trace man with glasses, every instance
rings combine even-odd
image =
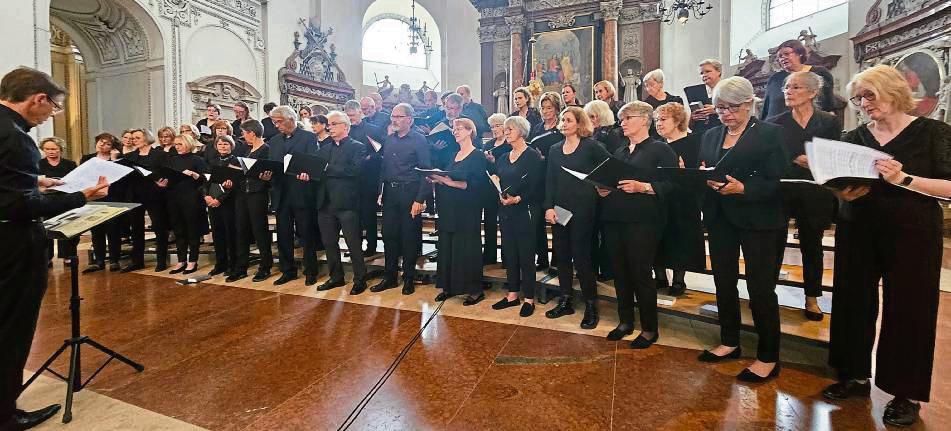
[[[424,136],[411,130],[415,112],[411,105],[402,103],[395,106],[391,115],[390,133],[382,147],[383,154],[381,178],[382,194],[380,198],[383,208],[383,227],[385,258],[385,268],[383,281],[371,288],[371,292],[380,292],[397,286],[399,261],[402,256],[403,278],[402,294],[407,295],[414,293],[414,280],[416,272],[416,263],[420,250],[422,227],[420,215],[424,208],[427,198],[432,195],[432,187],[423,176],[418,173],[415,168],[428,169],[432,167],[428,142]]]
[[[317,156],[327,162],[327,166],[317,185],[317,193],[318,225],[326,251],[329,270],[329,280],[318,287],[317,291],[324,291],[345,285],[344,274],[339,245],[339,234],[342,228],[344,238],[351,257],[353,274],[353,286],[349,294],[354,295],[362,293],[366,288],[365,278],[366,268],[363,256],[359,213],[360,207],[360,182],[361,170],[367,151],[365,145],[349,137],[350,125],[350,118],[341,111],[332,111],[327,115],[330,140],[318,150]]]
[[[63,182],[46,178],[38,180],[40,153],[30,134],[32,128],[43,123],[52,116],[63,112],[66,90],[45,73],[31,68],[21,67],[4,76],[0,82],[0,237],[6,242],[0,253],[0,344],[4,350],[0,357],[0,430],[33,428],[57,413],[61,407],[57,404],[30,413],[16,409],[16,401],[22,390],[23,370],[30,352],[41,303],[47,287],[47,239],[41,218],[55,216],[65,211],[82,206],[89,200],[105,197],[108,192],[108,184],[103,176],[97,185],[76,193],[53,195],[41,195],[39,187],[50,187]]]

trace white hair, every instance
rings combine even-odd
[[[665,79],[664,72],[660,69],[654,69],[646,74],[643,78],[644,83],[649,80],[652,80],[659,84],[663,84]]]
[[[615,116],[610,107],[607,103],[601,100],[594,100],[587,103],[583,108],[586,114],[591,115],[597,115],[599,122],[595,127],[613,126],[616,123]]]
[[[275,116],[280,117],[286,120],[292,120],[297,123],[298,118],[298,114],[294,108],[290,106],[286,105],[280,105],[271,110],[269,114],[271,116]]]
[[[506,118],[504,122],[504,127],[510,127],[514,129],[519,132],[520,136],[527,139],[531,126],[527,119],[517,115]]]
[[[495,113],[488,117],[487,121],[490,126],[497,125],[503,125],[507,117],[505,114],[499,113]]]
[[[338,110],[328,112],[326,115],[328,122],[332,118],[338,118],[342,123],[346,124],[348,130],[351,126],[351,122],[348,115]]]
[[[754,90],[750,81],[745,78],[738,76],[735,76],[720,80],[713,90],[712,98],[714,105],[721,101],[732,104],[739,104],[752,101],[754,97]]]

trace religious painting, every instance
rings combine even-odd
[[[912,115],[929,117],[935,110],[939,102],[939,92],[943,78],[941,65],[935,57],[926,52],[918,51],[905,56],[897,63],[896,68],[902,73],[909,84],[913,96],[918,102]]]
[[[560,94],[563,85],[569,83],[574,85],[579,95],[593,95],[593,89],[595,69],[595,30],[593,26],[586,26],[554,31],[536,33],[536,41],[532,49],[532,57],[530,79],[539,81],[543,91],[553,91]]]

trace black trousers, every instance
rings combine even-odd
[[[596,279],[593,271],[591,246],[595,227],[595,221],[587,217],[580,217],[576,214],[570,221],[567,226],[556,224],[552,226],[553,236],[553,254],[557,261],[559,284],[562,296],[572,296],[575,267],[577,268],[583,300],[588,301],[596,300]]]
[[[516,292],[520,291],[525,299],[534,299],[537,287],[535,264],[536,240],[536,235],[535,219],[542,217],[538,207],[530,207],[518,210],[516,208],[504,209],[500,222],[503,260],[506,266],[507,287],[510,292]]]
[[[879,283],[881,279],[881,310],[882,318],[875,355],[875,384],[884,391],[895,396],[927,402],[930,398],[939,298],[939,286],[943,246],[939,213],[932,228],[899,228],[878,224],[860,224],[839,221],[836,226],[835,270],[829,364],[837,370],[841,379],[864,379],[872,376],[872,353],[876,335],[876,323],[879,313]]]
[[[802,257],[805,295],[809,297],[817,297],[822,296],[823,252],[821,243],[824,231],[831,223],[834,201],[830,192],[804,184],[794,184],[784,183],[782,189],[787,226],[790,219],[795,218]],[[783,261],[786,244],[786,235],[780,235],[777,241],[779,252],[777,260],[779,270]]]
[[[483,220],[484,242],[482,249],[482,260],[483,264],[495,263],[498,261],[499,206],[498,200],[494,196],[490,199],[484,199],[483,210]]]
[[[615,267],[615,286],[618,305],[619,322],[633,324],[635,298],[640,314],[642,331],[657,333],[658,329],[657,302],[657,290],[653,283],[652,270],[663,227],[648,223],[626,223],[608,222],[604,224],[605,239]]]
[[[48,260],[52,260],[54,256],[54,241],[56,245],[56,253],[59,258],[68,258],[74,256],[78,253],[76,249],[79,239],[75,238],[71,240],[61,239],[53,240],[51,239],[47,241],[47,256]]]
[[[308,276],[316,276],[318,272],[316,242],[317,238],[316,215],[317,211],[313,208],[299,207],[285,207],[277,209],[277,236],[279,256],[279,261],[282,273],[296,275],[298,271],[294,253],[294,246],[295,232],[299,236],[303,249],[303,273]]]
[[[236,229],[236,254],[235,273],[247,273],[249,265],[250,245],[253,239],[260,254],[259,272],[269,272],[273,264],[272,249],[272,237],[268,224],[268,207],[269,199],[267,191],[251,193],[238,192],[235,197]]]
[[[750,298],[749,302],[758,338],[757,359],[764,362],[777,362],[779,358],[780,328],[778,303],[775,291],[777,278],[776,261],[776,237],[782,234],[782,229],[762,230],[751,230],[738,227],[729,222],[722,214],[708,226],[710,254],[715,286],[722,345],[733,347],[739,346],[741,322],[737,284],[739,276],[739,254],[742,247],[746,271],[746,282]]]
[[[229,272],[233,271],[236,267],[237,261],[237,231],[235,203],[235,198],[232,196],[222,201],[220,207],[214,208],[209,208],[209,213],[213,238],[213,243],[216,259],[215,268],[225,270]]]
[[[556,262],[557,258],[556,254],[557,250],[552,250],[552,260],[549,259],[549,247],[547,231],[548,229],[548,225],[544,218],[544,214],[543,211],[538,214],[541,216],[534,219],[535,237],[536,241],[535,245],[536,251],[536,264],[547,267],[550,262]],[[540,202],[539,204],[532,205],[541,208]],[[554,244],[551,245],[554,249]]]
[[[145,243],[144,239],[145,231],[145,213],[148,212],[152,228],[156,236],[156,260],[161,264],[168,261],[168,240],[169,218],[165,200],[153,200],[145,202],[140,206],[130,211],[129,217],[132,234],[132,265],[143,265],[144,261]]]
[[[359,213],[360,225],[360,229],[365,232],[366,246],[366,250],[374,252],[377,250],[379,238],[379,229],[377,215],[379,208],[378,202],[379,194],[379,178],[380,162],[377,160],[366,161],[360,180],[360,208]]]
[[[0,236],[6,244],[0,250],[0,299],[0,344],[4,352],[0,355],[0,424],[11,417],[16,407],[16,400],[20,394],[23,381],[23,370],[30,352],[42,300],[47,289],[47,239],[42,225],[38,223],[0,223]]]
[[[170,191],[166,196],[168,204],[168,212],[172,227],[175,235],[177,262],[198,262],[199,248],[207,218],[204,204],[197,190]]]
[[[384,278],[392,280],[397,279],[397,273],[402,259],[403,280],[410,282],[416,277],[416,264],[420,253],[422,230],[422,219],[418,216],[414,218],[409,214],[418,190],[418,183],[407,183],[393,187],[389,184],[385,185],[383,208],[383,235],[385,258],[385,269]]]
[[[355,210],[327,210],[318,211],[317,219],[326,253],[329,270],[330,280],[337,281],[344,281],[344,274],[339,243],[339,235],[342,229],[344,239],[351,256],[353,276],[353,283],[362,282],[366,275],[366,267],[362,250],[359,213]]]
[[[121,245],[120,228],[118,220],[115,219],[104,224],[95,227],[91,229],[92,243],[94,255],[94,262],[104,266],[107,255],[107,238],[108,240],[108,257],[110,263],[118,263],[121,256]]]

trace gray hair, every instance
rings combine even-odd
[[[457,87],[457,91],[459,89],[464,89],[468,95],[469,94],[471,97],[471,87],[468,85],[464,84]]]
[[[400,108],[406,116],[411,117],[415,117],[415,111],[413,107],[409,104],[407,103],[400,103],[396,105],[395,105],[393,109],[394,110],[398,108]]]
[[[663,84],[665,79],[665,73],[660,69],[655,69],[645,74],[643,78],[643,82],[650,80],[652,80],[659,84]]]
[[[356,100],[351,99],[351,100],[346,101],[344,105],[343,106],[343,110],[346,111],[350,110],[361,111],[361,109],[360,102]]]
[[[735,76],[720,80],[713,90],[712,98],[714,105],[721,101],[732,104],[739,104],[752,101],[754,97],[754,90],[750,81],[745,78],[738,76]]]
[[[155,135],[147,128],[138,128],[136,129],[132,129],[133,134],[137,132],[142,133],[147,143],[150,145],[154,144],[156,140]]]
[[[520,136],[527,139],[531,126],[526,118],[516,115],[515,116],[511,116],[505,119],[504,124],[503,122],[504,127],[510,127],[515,130],[519,132]]]
[[[810,71],[801,71],[797,72],[794,72],[788,75],[784,80],[783,85],[786,86],[791,79],[799,79],[802,84],[804,84],[807,90],[817,93],[817,99],[824,82],[822,77]]]
[[[506,115],[501,113],[495,113],[488,117],[487,121],[490,126],[499,125],[503,125],[506,119]]]
[[[52,136],[42,139],[38,147],[42,150],[43,145],[44,145],[48,142],[52,142],[59,148],[61,152],[66,152],[66,143],[64,139]]]
[[[365,101],[369,103],[374,109],[376,106],[376,102],[374,98],[367,96],[363,97],[362,97],[358,103],[361,103]]]
[[[605,102],[601,100],[593,100],[584,105],[584,111],[589,116],[593,114],[598,117],[599,123],[596,127],[612,126],[616,123],[615,116],[609,105]]]
[[[709,65],[711,66],[718,71],[722,73],[722,64],[720,61],[716,59],[709,58],[704,60],[699,63],[698,67],[702,67],[705,65]]]
[[[351,127],[351,122],[348,115],[341,111],[336,110],[328,112],[326,116],[329,121],[333,116],[341,120],[341,122],[345,123],[348,129]]]
[[[293,107],[286,105],[280,105],[271,110],[269,114],[271,116],[275,116],[280,117],[286,120],[292,120],[296,123],[298,120],[298,115],[296,111]]]
[[[186,123],[182,124],[179,128],[179,132],[180,131],[182,127],[188,127],[195,136],[201,135],[200,134],[199,129],[194,124]],[[122,133],[124,134],[128,131],[130,133],[134,131],[134,128]]]
[[[444,104],[450,102],[450,101],[457,104],[461,106],[465,103],[464,100],[465,100],[463,96],[457,93],[451,93],[444,99]]]

